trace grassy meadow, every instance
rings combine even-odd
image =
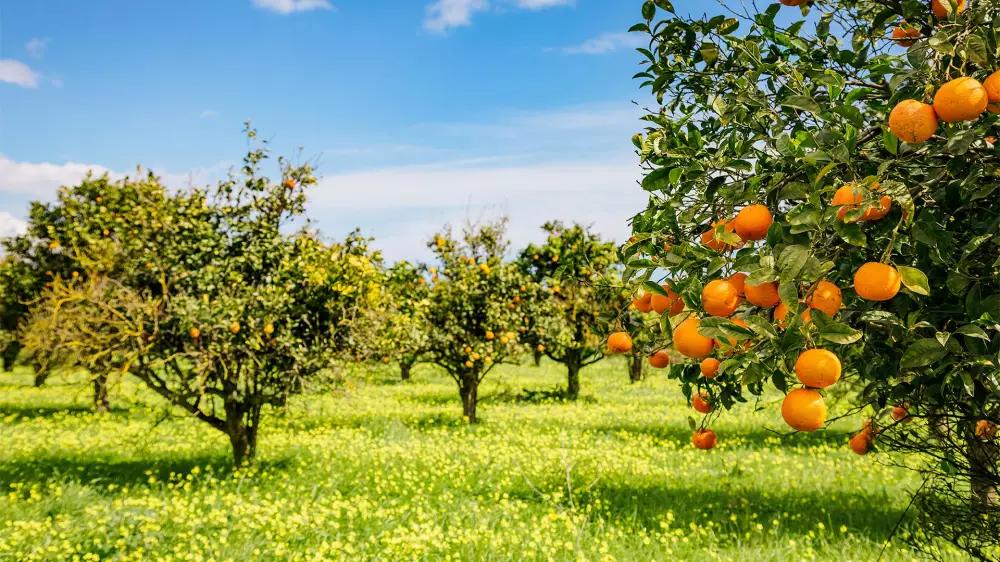
[[[390,367],[359,368],[337,392],[296,397],[286,412],[270,412],[262,429],[259,460],[253,469],[232,473],[227,438],[201,423],[180,416],[141,388],[120,384],[112,394],[113,412],[102,417],[90,413],[88,389],[69,375],[51,377],[46,387],[33,388],[27,371],[0,376],[0,560],[685,560],[876,560],[905,506],[915,476],[880,463],[878,456],[858,457],[847,451],[845,434],[860,421],[843,419],[829,432],[783,437],[776,406],[758,413],[748,404],[713,423],[721,442],[709,453],[691,448],[687,408],[676,384],[659,373],[630,386],[623,361],[615,358],[584,370],[582,399],[575,404],[524,399],[524,389],[547,390],[563,383],[559,365],[503,367],[489,375],[482,389],[481,425],[463,425],[454,382],[430,366],[418,366],[412,382],[400,383]],[[888,545],[883,560],[913,560],[914,554],[896,541]]]

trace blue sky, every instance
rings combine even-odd
[[[648,101],[631,77],[637,70],[636,38],[623,33],[639,16],[639,0],[235,0],[148,2],[125,0],[0,0],[0,232],[17,228],[31,199],[49,199],[60,183],[72,183],[87,168],[126,174],[140,164],[153,168],[172,186],[209,182],[225,173],[246,147],[239,130],[247,118],[272,142],[276,152],[317,161],[324,181],[313,190],[310,212],[325,234],[339,237],[356,226],[374,237],[390,258],[425,256],[424,242],[441,224],[508,214],[515,244],[537,237],[537,226],[550,217],[589,223],[616,239],[627,233],[626,219],[644,205],[645,197],[635,183],[640,173],[628,138],[641,127],[633,101]]]

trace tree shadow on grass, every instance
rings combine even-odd
[[[233,470],[232,458],[222,455],[194,455],[196,456],[133,459],[89,457],[47,456],[9,460],[0,463],[0,488],[7,488],[9,484],[16,482],[27,483],[39,483],[72,481],[87,484],[113,484],[132,487],[148,486],[152,475],[159,482],[167,481],[171,474],[189,474],[196,466],[203,472],[210,470],[216,474],[230,474]],[[291,463],[289,458],[259,459],[254,462],[254,469],[284,469]]]
[[[855,490],[816,490],[789,484],[786,488],[775,490],[758,490],[748,486],[734,487],[716,487],[710,482],[692,480],[689,487],[682,477],[672,482],[635,484],[614,482],[599,482],[574,496],[577,509],[593,508],[594,516],[604,518],[629,528],[639,528],[654,532],[662,529],[661,523],[672,516],[671,528],[688,528],[693,524],[702,528],[710,521],[722,528],[721,536],[730,535],[736,538],[749,531],[748,526],[760,522],[767,530],[777,518],[780,522],[779,531],[806,536],[809,532],[819,532],[818,524],[823,523],[826,533],[840,533],[840,526],[846,526],[852,534],[877,542],[885,540],[891,533],[903,510],[901,506],[895,506],[882,494],[867,493],[860,487]],[[526,488],[510,494],[530,501],[542,501],[536,493]]]
[[[74,415],[90,415],[96,413],[92,405],[74,404],[67,404],[63,406],[32,406],[24,404],[0,403],[0,416],[4,417],[12,415],[18,416],[13,423],[20,419],[26,419],[44,418],[61,414]],[[110,410],[104,415],[110,415],[127,414],[130,410],[125,407],[118,407],[112,406]]]

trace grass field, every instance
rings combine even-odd
[[[505,367],[489,376],[482,391],[481,425],[469,428],[459,421],[457,395],[452,381],[426,365],[415,370],[415,381],[402,385],[388,368],[352,376],[342,392],[297,397],[287,412],[270,415],[262,431],[259,462],[253,470],[232,473],[227,438],[200,423],[168,412],[160,401],[130,386],[116,388],[111,415],[90,414],[86,388],[58,376],[45,388],[34,389],[26,372],[0,376],[0,559],[23,560],[718,560],[723,561],[874,560],[905,507],[914,476],[848,452],[845,432],[858,426],[858,420],[844,420],[826,433],[782,437],[768,430],[784,431],[774,408],[756,413],[747,405],[714,424],[721,441],[713,452],[696,451],[690,446],[686,407],[677,386],[660,375],[629,386],[623,362],[609,360],[583,371],[583,398],[576,404],[519,401],[522,389],[553,389],[563,378],[556,365]],[[896,542],[888,546],[883,560],[913,559],[913,554]]]

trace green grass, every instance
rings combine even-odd
[[[878,462],[878,456],[857,457],[846,449],[847,432],[860,422],[845,419],[825,433],[785,436],[774,407],[760,413],[745,405],[713,423],[721,442],[713,452],[696,451],[690,446],[686,407],[675,383],[655,375],[641,384],[629,385],[623,362],[609,360],[583,371],[583,398],[577,403],[519,401],[523,389],[552,389],[563,381],[558,365],[505,367],[490,375],[482,389],[481,424],[471,428],[460,422],[455,384],[431,367],[418,367],[413,383],[401,384],[389,368],[376,368],[352,377],[340,392],[298,397],[285,412],[271,413],[263,426],[258,464],[251,470],[232,473],[226,437],[165,407],[161,401],[127,384],[115,389],[112,413],[100,417],[89,412],[87,388],[56,376],[43,389],[32,388],[27,373],[0,376],[0,559],[25,560],[330,560],[875,560],[905,506],[915,476]],[[914,554],[894,541],[883,560],[913,559]]]

